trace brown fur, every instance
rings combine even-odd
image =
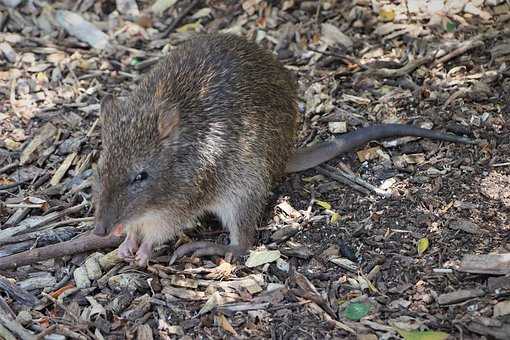
[[[176,48],[145,77],[136,91],[123,101],[108,96],[102,101],[101,110],[103,151],[100,158],[96,195],[96,234],[105,235],[120,223],[126,226],[129,235],[120,251],[127,257],[139,247],[146,256],[136,261],[143,262],[154,245],[176,237],[204,213],[215,213],[230,233],[231,244],[245,250],[253,244],[257,225],[273,183],[284,173],[307,169],[364,144],[370,140],[396,136],[416,136],[470,144],[468,139],[406,125],[390,124],[359,129],[324,143],[300,150],[291,157],[296,127],[297,105],[297,86],[290,73],[267,51],[241,38],[231,35],[200,35]]]
[[[245,249],[253,244],[257,225],[267,198],[274,183],[283,173],[293,146],[297,111],[297,97],[296,84],[289,72],[267,51],[241,38],[231,35],[200,35],[175,49],[147,75],[136,91],[123,101],[110,97],[104,99],[101,106],[102,139],[103,147],[99,163],[96,196],[97,234],[106,234],[119,222],[125,225],[130,235],[135,235],[137,239],[157,244],[177,236],[198,217],[207,212],[215,213],[229,231],[231,243]],[[132,182],[144,170],[148,177],[139,182]]]

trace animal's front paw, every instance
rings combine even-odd
[[[134,236],[130,234],[128,234],[125,239],[119,247],[118,250],[118,255],[123,259],[128,262],[132,262],[133,259],[139,247],[138,242]]]

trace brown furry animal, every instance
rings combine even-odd
[[[464,142],[462,138],[404,125],[385,125],[361,129],[318,146],[298,151],[291,156],[296,128],[297,106],[297,85],[290,73],[266,50],[236,35],[199,35],[176,48],[156,66],[125,101],[108,96],[102,100],[101,119],[103,148],[98,166],[98,179],[96,189],[96,234],[104,235],[120,224],[127,228],[127,237],[119,249],[120,256],[144,266],[150,258],[153,246],[178,236],[186,228],[193,226],[195,219],[207,212],[217,215],[224,226],[229,230],[231,246],[223,246],[208,242],[198,242],[183,246],[176,251],[173,258],[192,252],[198,255],[222,254],[229,250],[239,254],[253,245],[257,226],[273,184],[286,172],[300,171],[312,167],[374,139],[394,136],[409,135]]]

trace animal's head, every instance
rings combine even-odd
[[[108,95],[102,100],[100,117],[101,127],[102,149],[98,164],[94,192],[94,198],[96,209],[96,222],[95,235],[105,235],[109,233],[120,224],[125,224],[157,208],[162,202],[161,198],[164,194],[165,186],[161,184],[169,177],[168,171],[172,161],[172,155],[176,151],[179,131],[179,116],[177,108],[153,104],[157,99],[132,98],[124,101]]]

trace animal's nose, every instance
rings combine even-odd
[[[97,221],[96,224],[94,231],[94,234],[98,236],[104,236],[107,234],[107,230],[106,226],[103,222],[99,221]]]

